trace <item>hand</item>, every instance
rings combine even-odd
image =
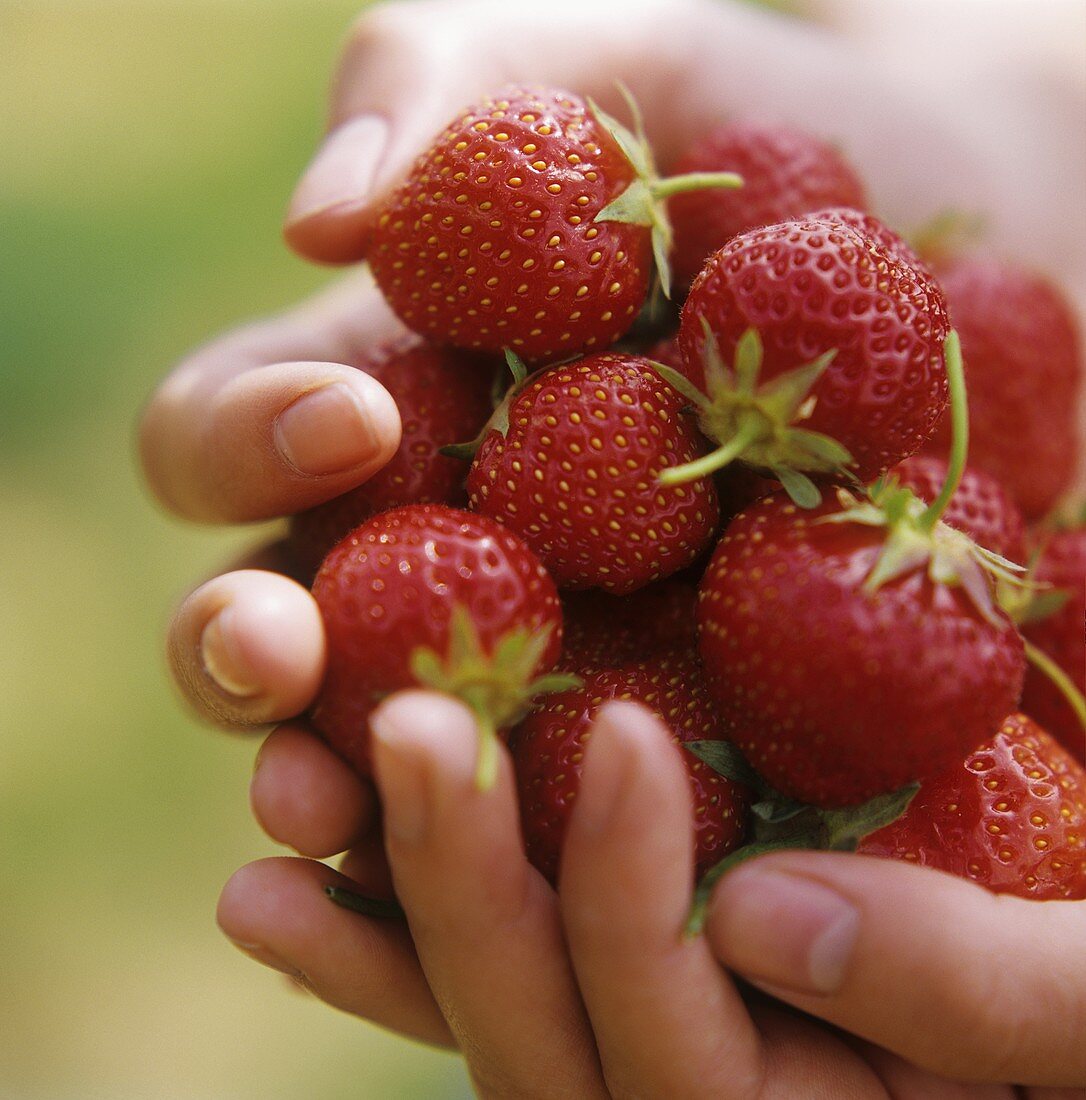
[[[473,783],[477,733],[469,712],[442,696],[410,691],[390,699],[374,716],[376,778],[386,809],[386,867],[377,837],[351,832],[369,813],[368,793],[322,744],[295,729],[279,730],[267,743],[253,784],[254,806],[273,834],[314,855],[332,854],[349,839],[357,844],[337,872],[305,860],[268,859],[239,871],[224,890],[218,917],[225,932],[259,959],[294,974],[317,995],[343,1009],[428,1041],[458,1046],[482,1096],[711,1096],[729,1100],[768,1097],[1013,1097],[1010,1086],[952,1086],[954,1080],[1069,1086],[1086,1080],[1086,1054],[1078,1040],[1086,1013],[1086,967],[1082,953],[1057,946],[1080,943],[1086,928],[1086,903],[1033,903],[994,896],[960,879],[867,857],[804,853],[764,857],[726,876],[714,895],[705,937],[683,939],[693,873],[688,781],[666,730],[639,705],[612,703],[600,713],[587,749],[582,787],[569,827],[557,896],[526,862],[521,849],[510,761],[504,752],[496,788],[480,795]],[[318,889],[332,882],[381,897],[394,885],[409,926],[339,910]],[[735,982],[719,961],[753,986],[811,1015],[799,1015]],[[1034,1087],[1027,1095],[1054,1098],[1061,1093]]]
[[[840,139],[867,178],[889,221],[914,225],[945,205],[989,207],[993,241],[1084,285],[1081,234],[1067,233],[1058,191],[1076,180],[1076,134],[1057,135],[1043,96],[1015,105],[1017,158],[1009,165],[1003,144],[978,139],[970,104],[998,93],[979,82],[947,103],[935,100],[922,78],[906,82],[861,59],[842,42],[744,7],[693,0],[625,5],[605,34],[599,30],[619,5],[562,3],[550,22],[579,28],[574,38],[536,41],[536,20],[494,0],[472,0],[455,5],[429,0],[370,9],[356,25],[335,87],[331,134],[298,188],[286,232],[295,249],[315,259],[344,263],[363,257],[374,208],[414,154],[445,121],[451,107],[511,78],[560,82],[615,106],[612,79],[623,76],[645,106],[649,129],[664,162],[708,121],[731,109],[780,117]],[[398,443],[397,421],[387,395],[374,381],[343,365],[359,350],[398,328],[363,276],[354,276],[291,314],[238,332],[192,356],[158,392],[145,419],[142,444],[149,480],[163,501],[182,515],[209,522],[249,520],[297,511],[347,490],[385,462]],[[244,571],[217,578],[184,603],[171,630],[171,662],[186,694],[201,713],[225,725],[246,726],[281,720],[304,710],[320,682],[324,656],[320,619],[306,590],[275,573]],[[334,909],[311,887],[328,869],[289,861],[242,871],[251,887],[279,874],[267,891],[226,894],[247,900],[272,928],[271,904],[293,889],[280,931],[299,952],[328,932],[321,963],[305,954],[310,981],[334,1002],[435,1041],[448,1034],[439,1011],[415,1012],[425,990],[416,961],[413,980],[398,965],[414,958],[409,941]],[[373,794],[297,724],[271,735],[254,783],[254,806],[272,835],[306,854],[322,857],[355,845],[346,867],[364,883],[381,879],[379,845],[369,838]],[[333,381],[347,388],[342,420],[323,397],[303,410],[297,399]],[[304,425],[304,440],[291,440],[290,412]],[[1023,203],[1021,174],[1028,167],[1029,203]],[[393,993],[377,980],[399,974]],[[359,968],[341,965],[363,952]]]
[[[880,212],[897,227],[917,226],[945,207],[984,211],[991,245],[1058,273],[1081,303],[1086,302],[1086,233],[1068,230],[1077,208],[1066,196],[1086,189],[1078,102],[1025,69],[1014,78],[980,71],[962,3],[956,24],[922,6],[909,11],[910,42],[927,32],[954,53],[954,74],[966,77],[951,95],[922,55],[890,57],[882,46],[865,52],[805,24],[720,0],[643,0],[639,3],[550,0],[548,28],[576,28],[576,34],[544,33],[535,14],[497,0],[417,0],[369,7],[353,28],[333,86],[329,134],[295,192],[286,224],[287,239],[304,256],[329,263],[361,260],[379,202],[453,110],[508,80],[533,80],[567,85],[621,112],[613,81],[623,79],[643,103],[648,131],[663,162],[728,111],[781,118],[839,140],[867,179]],[[164,504],[187,518],[216,522],[248,521],[299,511],[352,488],[388,459],[397,445],[399,427],[387,393],[372,379],[343,365],[363,348],[400,330],[366,276],[357,275],[283,317],[245,328],[196,353],[159,389],[145,415],[140,444],[149,482]],[[307,595],[285,580],[240,575],[220,578],[180,610],[169,648],[176,677],[199,712],[223,724],[242,725],[280,720],[303,708],[319,681],[323,658],[317,614]],[[315,402],[304,406],[297,399],[319,389]],[[214,609],[228,613],[208,632]],[[1005,128],[998,139],[990,131],[992,118]]]

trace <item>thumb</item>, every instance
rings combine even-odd
[[[759,987],[791,1005],[872,1042],[925,1069],[958,1080],[1061,1086],[1086,1085],[1086,1047],[1080,1042],[1086,1022],[1086,902],[1029,900],[993,894],[967,881],[926,868],[861,856],[807,852],[764,856],[738,867],[722,879],[714,894],[705,932],[718,961]]]
[[[349,263],[363,258],[381,201],[458,106],[467,104],[494,81],[485,60],[479,67],[465,66],[458,39],[462,37],[447,6],[398,4],[378,6],[367,11],[353,26],[332,84],[328,133],[295,190],[286,216],[285,235],[289,245],[305,257],[322,262]],[[420,8],[429,9],[431,17],[423,27]]]

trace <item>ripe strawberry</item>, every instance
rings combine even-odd
[[[649,289],[653,256],[665,258],[671,241],[663,197],[704,181],[659,181],[646,142],[592,106],[564,90],[511,88],[462,112],[422,155],[378,219],[368,259],[379,287],[405,324],[438,343],[491,351],[511,348],[530,361],[543,361],[607,347],[631,327]],[[730,174],[707,182],[736,185]]]
[[[329,553],[312,584],[324,621],[328,647],[327,675],[311,715],[314,724],[334,748],[363,774],[370,772],[368,716],[383,697],[402,688],[424,685],[458,695],[475,709],[486,732],[508,728],[523,714],[527,700],[544,687],[531,679],[554,666],[561,645],[561,612],[555,587],[538,560],[516,536],[490,519],[440,505],[413,505],[378,514],[350,533]],[[484,737],[481,769],[487,760],[493,737]]]
[[[550,696],[527,717],[510,738],[519,789],[524,834],[529,860],[553,883],[557,878],[560,854],[569,814],[579,788],[583,752],[591,733],[591,724],[605,701],[634,699],[650,708],[670,726],[677,743],[720,739],[722,735],[694,655],[675,655],[590,674],[581,688]],[[697,874],[701,874],[740,842],[745,825],[748,796],[745,788],[722,777],[689,752],[683,751],[693,793]]]
[[[696,647],[696,585],[684,577],[672,577],[625,596],[612,596],[598,589],[567,593],[563,597],[564,640],[560,666],[579,675],[589,670],[609,669],[678,651],[692,652]]]
[[[937,271],[955,327],[960,333],[970,395],[970,439],[971,463],[995,476],[1013,496],[1028,521],[1046,515],[1068,484],[1074,471],[1078,442],[1076,410],[1082,371],[1082,352],[1073,310],[1058,289],[1044,278],[994,259],[965,257],[940,265]],[[928,447],[935,453],[945,453],[949,443],[949,425],[943,422]]]
[[[680,339],[688,379],[700,379],[707,398],[686,387],[682,391],[697,405],[702,431],[722,447],[685,473],[698,475],[737,458],[756,468],[771,471],[804,506],[815,502],[819,494],[803,472],[839,476],[845,466],[857,477],[868,481],[920,448],[946,405],[947,393],[943,346],[948,330],[942,293],[930,274],[898,237],[875,219],[852,210],[832,209],[740,234],[712,256],[696,280],[683,310]],[[666,372],[664,376],[680,387],[683,381]],[[734,376],[726,365],[735,362]]]
[[[326,553],[350,530],[380,511],[415,503],[466,504],[463,482],[467,469],[462,461],[440,455],[440,447],[477,434],[492,410],[490,392],[497,365],[494,360],[452,349],[434,348],[411,334],[366,353],[353,364],[382,383],[395,400],[402,420],[402,444],[388,464],[357,488],[291,518],[289,549],[302,575],[312,578]]]
[[[684,401],[643,358],[611,352],[536,373],[513,391],[506,412],[482,440],[467,479],[471,507],[515,530],[539,556],[560,588],[600,587],[617,594],[627,593],[687,566],[709,545],[717,528],[717,500],[710,478],[671,488],[656,483],[661,471],[699,457],[703,446],[694,425],[683,415]]]
[[[861,209],[868,205],[863,186],[855,172],[834,146],[802,131],[745,121],[722,126],[699,139],[674,166],[677,173],[731,170],[743,176],[743,187],[735,192],[705,191],[676,196],[669,203],[675,241],[671,255],[676,284],[688,287],[709,256],[736,235],[758,227],[801,216],[810,211],[842,206]]]
[[[1066,593],[1066,602],[1056,610],[1040,618],[1027,618],[1022,627],[1025,637],[1058,665],[1072,681],[1080,693],[1086,693],[1086,527],[1054,532],[1043,544],[1035,571],[1036,580],[1052,585],[1058,592]],[[1043,672],[1031,666],[1027,672],[1021,708],[1038,720],[1080,760],[1086,762],[1086,735],[1078,718],[1063,695]]]
[[[1007,716],[996,733],[960,760],[930,777],[900,819],[860,841],[858,852],[912,862],[969,878],[995,892],[1041,900],[1086,898],[1086,772],[1046,731],[1023,713]]]
[[[965,533],[979,545],[1015,563],[1024,563],[1026,559],[1025,525],[1017,506],[997,480],[981,470],[966,468],[960,483],[941,517],[943,522]],[[888,476],[929,504],[936,499],[947,477],[948,465],[944,459],[929,455],[914,455],[891,469]]]
[[[970,542],[951,528],[914,516],[900,497],[888,503],[885,514],[870,503],[841,511],[837,502],[825,502],[809,512],[799,511],[782,492],[759,501],[727,527],[699,591],[700,646],[709,686],[721,708],[727,734],[766,781],[789,797],[821,807],[849,806],[932,774],[976,745],[1018,701],[1024,668],[1022,640],[1006,616],[992,606],[990,586]]]

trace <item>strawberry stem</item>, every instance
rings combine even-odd
[[[929,532],[933,530],[959,486],[965,468],[968,450],[969,436],[968,404],[964,371],[959,338],[956,330],[951,330],[944,343],[944,355],[949,386],[952,435],[952,446],[949,458],[946,478],[939,494],[920,518],[921,529]]]
[[[480,791],[488,791],[493,787],[497,776],[499,761],[498,736],[493,724],[481,710],[476,710],[475,714],[479,729],[479,739],[475,778],[476,788]]]
[[[1049,679],[1065,698],[1086,732],[1086,699],[1063,669],[1042,650],[1028,640],[1023,639],[1026,657],[1031,664]]]
[[[338,906],[371,917],[382,919],[401,919],[405,915],[399,904],[393,900],[371,898],[343,888],[329,885],[324,887],[325,895]]]
[[[676,467],[669,468],[661,472],[658,479],[661,484],[670,486],[687,482],[710,475],[728,465],[747,450],[751,444],[769,434],[769,428],[758,415],[746,418],[735,435],[724,445],[693,461]]]
[[[713,188],[738,188],[743,186],[743,178],[735,173],[727,172],[696,172],[655,180],[650,183],[649,188],[653,198],[659,200],[679,194],[697,190]]]

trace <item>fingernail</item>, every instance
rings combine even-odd
[[[463,706],[437,696],[421,692],[395,697],[377,709],[370,719],[376,780],[380,790],[386,833],[404,844],[417,844],[424,840],[432,815],[440,811],[444,793],[451,791],[453,797],[468,796],[473,789],[478,737],[474,723]]]
[[[335,382],[305,394],[280,413],[275,426],[275,444],[285,461],[303,475],[318,476],[347,470],[371,460],[379,448],[378,435],[369,410],[353,388],[342,382]]]
[[[249,677],[236,634],[236,612],[229,605],[220,610],[205,626],[200,637],[200,653],[203,666],[208,675],[224,692],[239,698],[251,698],[260,694],[263,689]]]
[[[727,966],[743,975],[796,993],[828,995],[841,989],[859,930],[860,915],[854,904],[825,884],[754,862],[738,867],[723,879],[714,896],[709,917],[713,942]]]
[[[387,146],[389,131],[387,120],[375,115],[362,115],[341,125],[328,135],[296,188],[288,209],[287,224],[294,225],[331,208],[363,201],[369,196]]]
[[[263,945],[252,943],[248,943],[228,937],[233,945],[252,958],[264,965],[288,975],[293,978],[302,978],[302,972],[283,960],[279,956]]]
[[[619,742],[622,727],[621,704],[611,704],[601,710],[594,723],[585,756],[583,776],[574,811],[578,829],[584,834],[597,835],[605,831],[611,823],[634,764],[630,751]]]

